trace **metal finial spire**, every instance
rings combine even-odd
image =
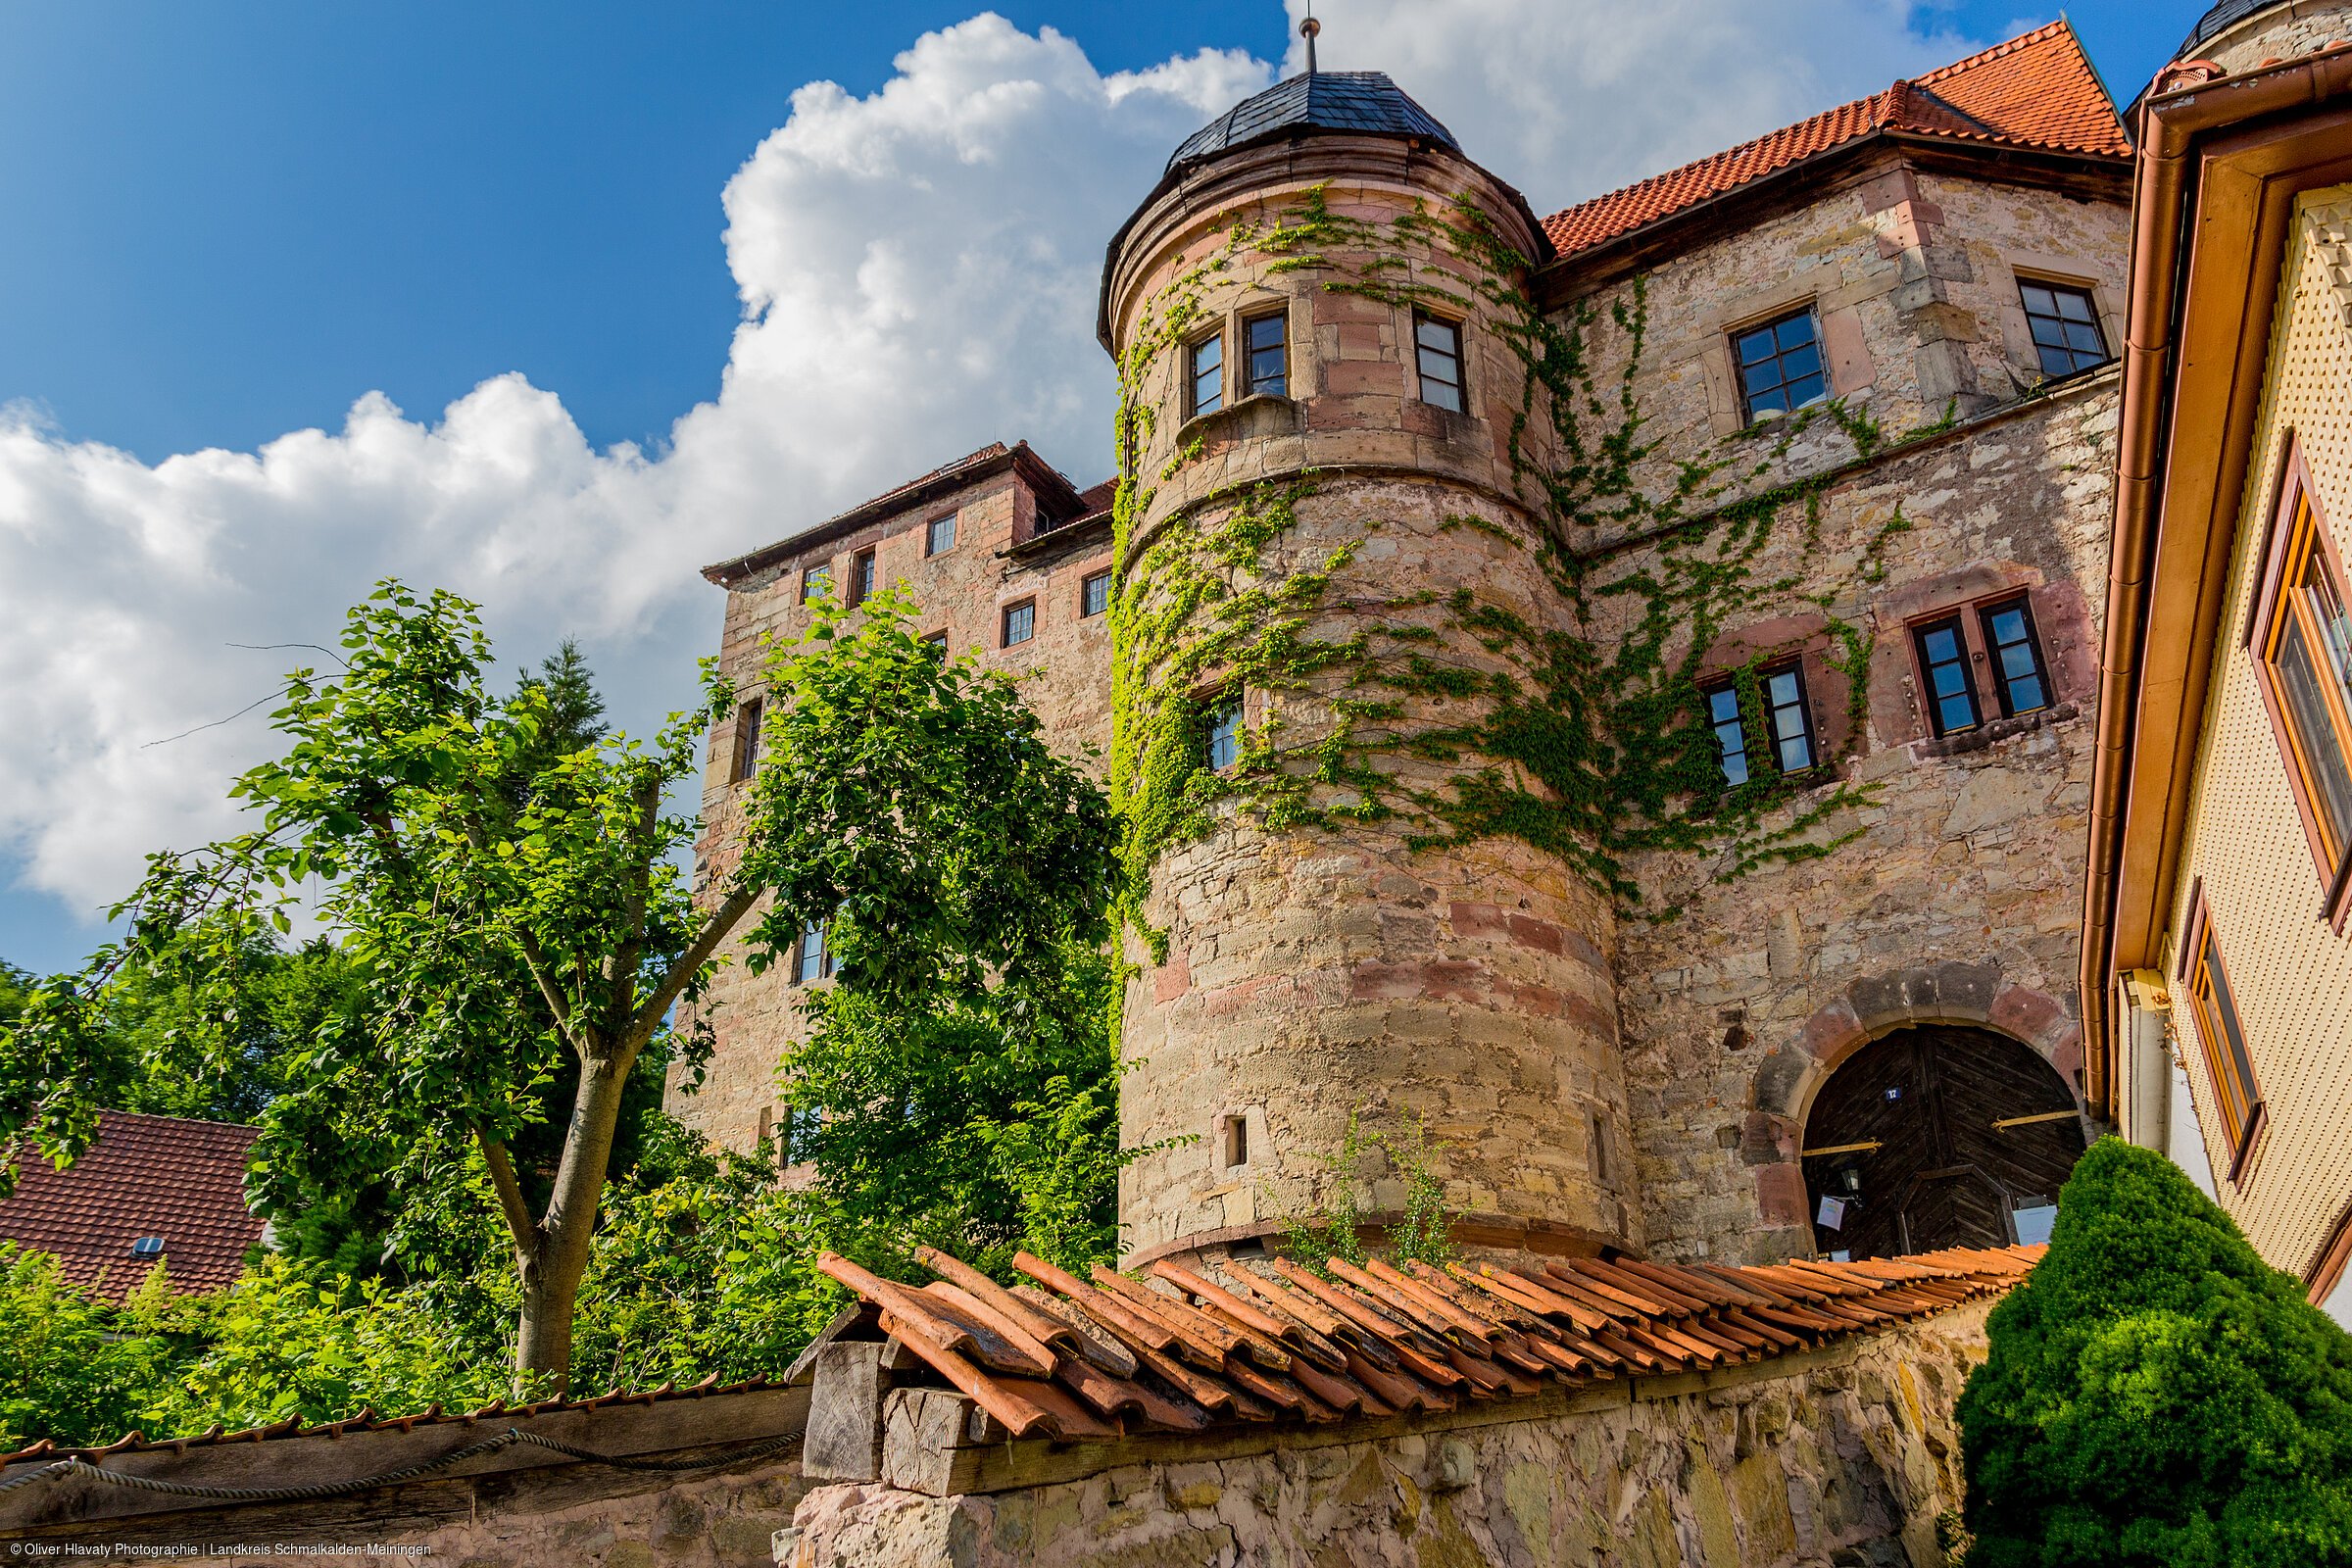
[[[1306,72],[1310,76],[1317,72],[1315,40],[1321,29],[1321,24],[1312,15],[1311,0],[1308,0],[1306,14],[1299,26],[1299,32],[1305,38],[1306,60]]]

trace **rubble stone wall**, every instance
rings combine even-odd
[[[1099,1474],[994,1494],[934,1497],[876,1485],[822,1486],[803,1498],[776,1553],[785,1568],[1000,1568],[1042,1562],[1062,1568],[1424,1567],[1499,1563],[1514,1568],[1935,1568],[1944,1562],[1936,1521],[1959,1507],[1963,1489],[1952,1408],[1970,1370],[1983,1360],[1984,1306],[1977,1303],[1851,1345],[1730,1373],[1600,1387],[1543,1416],[1482,1411],[1483,1424],[1433,1419],[1410,1429],[1385,1422],[1377,1432],[1292,1431],[1160,1458],[1144,1451]]]

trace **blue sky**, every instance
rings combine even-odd
[[[0,649],[0,679],[55,700],[0,710],[0,956],[42,969],[70,964],[97,935],[85,913],[120,884],[136,851],[208,821],[196,802],[268,739],[255,720],[223,732],[225,750],[155,754],[147,742],[267,691],[270,667],[223,647],[326,631],[368,575],[440,573],[485,596],[517,660],[577,631],[635,723],[681,696],[715,607],[691,573],[696,561],[771,536],[993,435],[1042,434],[1082,484],[1098,477],[1101,372],[1077,319],[1064,358],[1007,361],[1003,379],[1027,388],[1013,401],[984,373],[907,417],[906,437],[765,451],[745,431],[797,416],[783,392],[764,405],[745,393],[772,349],[736,336],[731,429],[722,378],[732,336],[753,314],[780,335],[822,325],[826,308],[874,306],[856,241],[869,227],[912,274],[945,256],[961,262],[945,310],[999,315],[967,256],[975,226],[1015,248],[1024,222],[1049,240],[1072,300],[1159,148],[1280,65],[1291,25],[1278,0],[999,6],[1010,29],[962,28],[927,80],[938,108],[893,121],[902,165],[887,179],[816,133],[828,122],[855,139],[881,114],[867,96],[906,77],[895,62],[920,35],[964,22],[976,6],[897,1],[858,6],[670,0],[662,6],[418,1],[403,6],[15,0],[0,23],[0,404],[15,403],[26,467],[0,466],[0,543],[18,504],[43,556],[0,557],[0,591],[49,611],[39,661]],[[1562,85],[1563,119],[1518,134],[1463,125],[1480,53],[1582,64],[1608,6],[1537,5],[1519,30],[1392,63],[1412,18],[1441,0],[1328,0],[1327,65],[1387,64],[1544,211],[1925,68],[2050,15],[1977,2],[1902,11],[1880,0],[1740,8],[1777,21],[1778,56],[1750,44]],[[998,76],[1056,81],[1087,96],[1034,35],[1049,25],[1076,41],[1096,74],[1231,50],[1102,114],[1107,152],[1088,148],[1084,120],[978,118],[940,144],[939,118]],[[2112,89],[2127,100],[2190,26],[2200,6],[2104,1],[2071,13]],[[291,431],[325,430],[312,468],[166,461],[212,447],[252,455]],[[467,406],[487,431],[467,466],[438,451],[444,409]],[[1603,127],[1642,134],[1644,111],[1730,104],[1716,120],[1662,119],[1648,143],[1604,145]],[[807,82],[845,89],[800,116],[804,139],[747,159],[790,118]],[[404,542],[411,513],[467,485],[484,489]],[[345,424],[356,399],[380,392],[408,417],[378,411],[364,439]],[[724,245],[721,192],[737,179],[738,245]],[[547,472],[500,489],[479,476],[538,463]],[[889,297],[904,312],[942,292],[909,282]],[[530,514],[524,541],[488,542],[514,515]],[[1073,314],[1050,288],[1017,307]],[[934,213],[943,178],[973,188]],[[673,446],[697,446],[690,473],[665,461]],[[562,563],[535,595],[524,567]],[[633,532],[679,535],[670,556]],[[880,366],[903,383],[924,361]]]

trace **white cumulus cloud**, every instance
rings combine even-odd
[[[0,416],[0,843],[22,862],[22,883],[85,913],[129,886],[148,849],[198,842],[230,826],[224,784],[271,745],[260,712],[213,725],[267,693],[299,651],[249,652],[230,645],[332,641],[342,611],[387,573],[478,598],[510,662],[534,660],[566,634],[580,636],[625,725],[644,728],[690,692],[694,658],[713,647],[720,604],[696,567],[786,534],[990,440],[1028,438],[1083,485],[1106,472],[1111,375],[1092,331],[1102,246],[1185,133],[1273,77],[1273,67],[1237,51],[1204,51],[1134,73],[1100,73],[1071,38],[984,16],[917,39],[881,90],[859,98],[827,81],[808,84],[722,192],[726,256],[743,303],[717,399],[682,413],[660,451],[589,445],[555,391],[497,376],[429,417],[364,396],[334,428],[294,431],[251,453],[205,451],[147,465],[91,432],[63,431],[23,407]],[[1922,39],[1892,0],[1657,0],[1637,9],[1586,0],[1323,0],[1325,66],[1386,68],[1542,210],[1754,133],[1958,52],[1951,40]]]

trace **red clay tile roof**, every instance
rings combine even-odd
[[[2132,152],[2123,124],[2072,28],[2062,20],[1870,97],[1842,105],[1763,137],[1562,211],[1544,220],[1545,229],[1560,256],[1570,256],[1867,135],[1889,130],[1998,145],[2124,157]]]
[[[58,1255],[66,1278],[84,1285],[102,1283],[105,1295],[120,1298],[143,1282],[153,1265],[130,1252],[136,1239],[162,1237],[169,1280],[181,1291],[221,1289],[237,1279],[244,1254],[261,1237],[265,1222],[248,1210],[243,1183],[254,1128],[214,1122],[111,1111],[102,1113],[99,1139],[72,1167],[61,1173],[35,1154],[20,1157],[17,1191],[0,1202],[0,1240]]]
[[[1036,1283],[1007,1290],[952,1257],[925,1248],[916,1255],[942,1278],[919,1289],[882,1280],[830,1253],[818,1265],[858,1294],[881,1329],[1016,1437],[1102,1441],[1139,1432],[1190,1432],[1246,1422],[1329,1422],[1531,1396],[1552,1385],[1579,1386],[1619,1376],[1662,1375],[1765,1359],[2006,1292],[2045,1249],[1942,1251],[1898,1259],[1726,1267],[1570,1258],[1512,1268],[1332,1263],[1329,1281],[1280,1258],[1254,1269],[1231,1262],[1216,1277],[1163,1259],[1151,1265],[1151,1286],[1099,1266],[1085,1282],[1023,1252],[1014,1265]]]

